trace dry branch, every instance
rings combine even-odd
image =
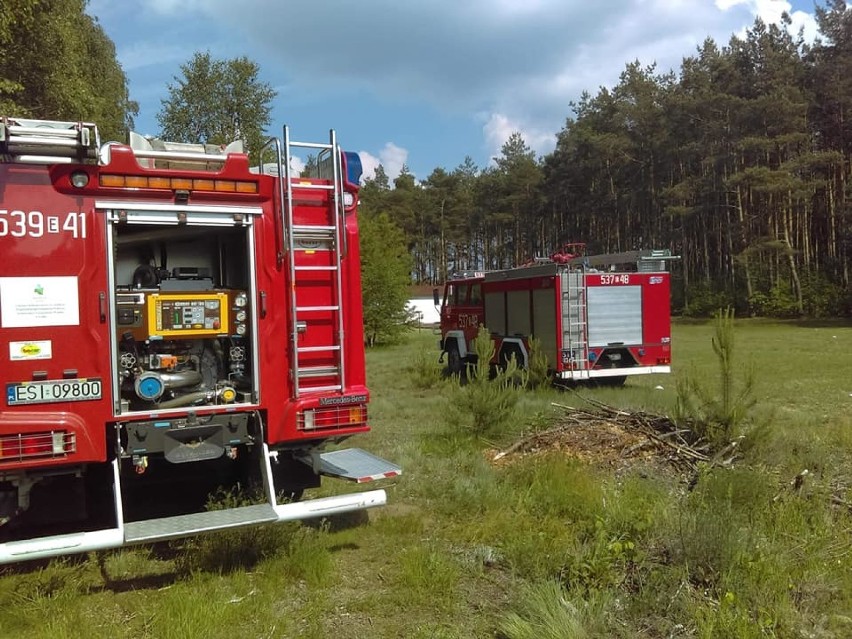
[[[580,425],[611,425],[626,431],[632,431],[643,435],[647,441],[640,444],[635,444],[622,451],[622,456],[628,456],[640,449],[650,446],[664,454],[670,463],[695,472],[698,463],[710,462],[715,465],[728,465],[734,460],[732,455],[739,441],[732,442],[712,458],[708,453],[709,444],[698,437],[689,428],[676,424],[667,416],[649,414],[641,411],[628,411],[612,407],[596,399],[585,397],[572,390],[585,403],[594,408],[588,410],[553,402],[553,406],[566,413],[562,423],[557,427],[524,437],[494,456],[495,461],[514,453],[531,447],[566,429]]]

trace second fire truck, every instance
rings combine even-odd
[[[623,384],[628,376],[655,373],[669,373],[671,368],[670,276],[667,266],[673,258],[669,250],[651,250],[602,255],[587,255],[583,244],[569,244],[558,253],[516,268],[462,274],[446,282],[442,299],[435,291],[435,305],[441,304],[441,361],[446,360],[450,374],[463,374],[467,365],[477,360],[473,344],[480,326],[488,328],[495,347],[494,364],[503,365],[513,356],[521,368],[529,365],[531,336],[538,340],[553,378],[557,383],[590,380],[616,385]]]
[[[131,134],[130,144],[100,143],[96,124],[2,118],[0,126],[0,376],[6,398],[0,406],[0,563],[118,547],[233,527],[325,516],[384,504],[386,492],[377,489],[301,501],[302,493],[328,475],[361,482],[399,475],[400,468],[357,448],[336,448],[333,444],[369,429],[356,211],[361,167],[357,154],[341,152],[333,131],[326,143],[291,142],[288,128],[267,143],[267,157],[276,156],[270,171],[253,170],[239,145],[220,148],[160,142]],[[208,496],[219,487],[257,492],[263,498],[245,507],[208,510]],[[317,154],[320,175],[301,178],[290,171],[290,157],[295,148]]]

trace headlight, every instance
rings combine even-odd
[[[86,172],[82,171],[76,171],[71,174],[70,179],[71,184],[76,188],[82,188],[86,187],[89,181],[89,176]]]

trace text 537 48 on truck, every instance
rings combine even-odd
[[[131,134],[130,144],[100,144],[95,124],[3,118],[0,125],[0,376],[6,397],[0,408],[0,563],[111,548],[225,528],[330,515],[384,504],[385,491],[375,490],[301,501],[303,489],[318,486],[323,474],[360,482],[399,475],[399,467],[359,449],[338,449],[327,446],[368,430],[356,207],[361,166],[357,155],[340,151],[333,130],[326,144],[291,142],[288,129],[267,143],[267,155],[276,154],[273,175],[251,169],[239,142],[225,148],[166,143]],[[216,511],[204,508],[210,492],[221,486],[251,488],[266,497],[255,505]],[[294,147],[318,153],[318,176],[308,178],[292,176],[288,160]]]
[[[515,268],[461,274],[445,283],[440,317],[442,361],[445,356],[451,374],[463,373],[466,365],[477,360],[473,342],[481,325],[487,327],[494,343],[494,365],[504,365],[512,356],[521,368],[529,365],[531,336],[537,339],[546,358],[548,368],[555,382],[595,380],[601,383],[623,384],[627,376],[654,373],[670,373],[671,367],[670,275],[666,266],[674,258],[668,250],[647,250],[601,255],[586,255],[584,244],[568,244],[558,253]],[[435,304],[442,302],[436,290]]]

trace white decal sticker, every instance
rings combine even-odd
[[[52,359],[52,344],[51,340],[35,340],[31,341],[9,342],[10,356],[10,360],[14,361],[19,360],[29,360]]]
[[[46,233],[51,234],[63,233],[74,239],[83,239],[87,238],[86,223],[86,215],[82,212],[70,212],[66,214],[46,215],[39,211],[28,211],[0,209],[0,237],[10,236],[17,238],[29,237],[41,239]]]
[[[74,276],[51,276],[49,277],[8,277],[0,278],[0,323],[3,328],[58,326],[79,325],[78,277]]]
[[[626,285],[630,283],[630,278],[629,274],[602,274],[601,277],[601,285],[617,285],[621,284]]]

